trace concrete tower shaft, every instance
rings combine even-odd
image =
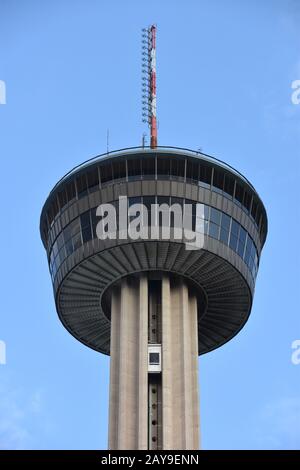
[[[143,274],[139,277],[128,277],[122,280],[120,284],[112,289],[111,312],[111,349],[109,427],[109,449],[199,449],[198,359],[197,297],[185,280],[165,274],[153,273],[149,275]],[[154,347],[159,353],[159,370],[151,371],[151,351]]]

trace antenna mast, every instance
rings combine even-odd
[[[142,86],[143,94],[143,122],[148,122],[150,129],[150,144],[151,148],[157,148],[157,130],[156,107],[156,25],[152,25],[148,28],[143,29],[142,50],[142,58],[143,88]]]

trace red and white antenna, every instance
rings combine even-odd
[[[152,25],[148,28],[143,29],[142,50],[142,66],[143,78],[142,76],[143,84],[143,122],[148,122],[150,129],[150,144],[151,148],[157,148],[157,129],[156,106],[156,25]]]

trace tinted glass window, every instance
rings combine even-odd
[[[261,215],[261,211],[259,205],[258,205],[256,213],[255,219],[257,226],[259,226]]]
[[[58,197],[60,208],[65,207],[63,206],[67,204],[67,195],[65,187],[63,190],[58,193]]]
[[[92,229],[93,237],[96,238],[97,238],[96,231],[96,226],[99,221],[100,221],[100,217],[97,217],[96,214],[96,208],[93,208],[91,211],[91,219]]]
[[[252,241],[250,236],[248,234],[247,239],[246,248],[244,257],[244,261],[245,261],[247,265],[249,262],[251,250]]]
[[[215,210],[217,209],[211,207],[210,216],[210,220],[214,223],[218,225],[220,225],[221,217],[221,212],[219,210]]]
[[[128,199],[128,203],[129,207],[135,204],[141,204],[142,202],[142,198],[139,196],[135,197],[129,197]]]
[[[238,202],[242,204],[243,202],[243,198],[244,190],[242,186],[237,182],[236,181],[235,194],[235,198]]]
[[[87,193],[87,181],[86,174],[85,174],[78,176],[76,179],[77,190],[78,196],[79,198],[84,197]]]
[[[254,219],[255,219],[257,210],[257,206],[258,206],[257,202],[254,198],[252,202],[251,214]]]
[[[88,184],[89,192],[92,192],[98,189],[99,187],[99,181],[98,168],[96,168],[91,171],[88,172],[87,175]]]
[[[157,160],[157,173],[158,177],[169,177],[170,173],[170,161],[171,161],[170,157],[158,157]]]
[[[126,164],[125,160],[115,160],[117,161],[113,161],[113,178],[116,180],[121,179],[125,179],[126,177]]]
[[[252,196],[246,191],[245,190],[244,199],[244,204],[245,208],[249,211],[250,209]]]
[[[132,159],[127,161],[128,169],[128,176],[130,179],[134,179],[138,178],[138,180],[141,176],[141,160],[139,159]]]
[[[152,177],[154,180],[155,176],[155,157],[151,157],[149,158],[145,158],[141,160],[142,164],[142,173],[143,177]]]
[[[80,215],[81,227],[83,243],[87,242],[87,241],[91,240],[92,236],[91,226],[90,219],[90,211],[88,211]]]
[[[52,203],[52,209],[53,217],[54,219],[57,214],[59,210],[58,202],[56,197],[55,197]]]
[[[155,197],[153,196],[144,196],[143,199],[143,203],[146,207],[148,210],[148,214],[150,214],[151,209],[151,205],[154,204],[155,204]]]
[[[229,231],[231,218],[227,215],[224,213],[222,213],[222,223],[221,221],[222,228],[223,228],[228,231]]]
[[[222,171],[215,168],[214,167],[213,180],[213,186],[218,189],[222,191],[223,190],[224,182],[224,174]]]
[[[73,247],[74,251],[80,247],[82,245],[81,232],[77,233],[72,237],[72,239]]]
[[[178,178],[183,179],[185,174],[185,161],[184,159],[176,158],[170,158],[171,166],[171,175]]]
[[[66,189],[68,201],[70,201],[76,197],[76,191],[74,181],[72,181],[66,185]]]
[[[83,229],[90,225],[90,211],[86,211],[86,212],[80,215],[81,229]]]
[[[235,181],[234,180],[231,176],[226,174],[225,177],[224,187],[224,191],[232,197],[234,192],[234,185]]]
[[[212,168],[209,166],[201,163],[200,168],[200,180],[201,182],[209,185],[211,184]]]
[[[100,173],[101,183],[103,184],[107,182],[112,180],[112,167],[111,163],[107,163],[100,166]]]
[[[231,232],[234,236],[238,237],[239,233],[239,231],[240,225],[234,220],[232,220],[231,231]]]
[[[243,258],[244,251],[245,247],[246,236],[246,232],[241,226],[240,229],[238,244],[238,248],[237,249],[239,256]]]
[[[209,227],[209,235],[214,238],[217,239],[219,238],[219,225],[213,224],[215,223],[210,222]]]
[[[220,241],[221,241],[227,245],[228,244],[229,232],[229,231],[221,227],[220,232]]]
[[[238,238],[231,232],[230,236],[230,240],[229,245],[232,250],[236,251],[237,247]]]
[[[189,182],[197,182],[198,184],[199,176],[199,163],[200,162],[187,160],[186,165],[186,181]]]

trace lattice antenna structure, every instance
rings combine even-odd
[[[151,148],[157,148],[157,128],[156,105],[156,33],[157,29],[155,24],[151,26],[142,30],[142,114],[143,122],[149,123],[150,131],[150,144]]]

